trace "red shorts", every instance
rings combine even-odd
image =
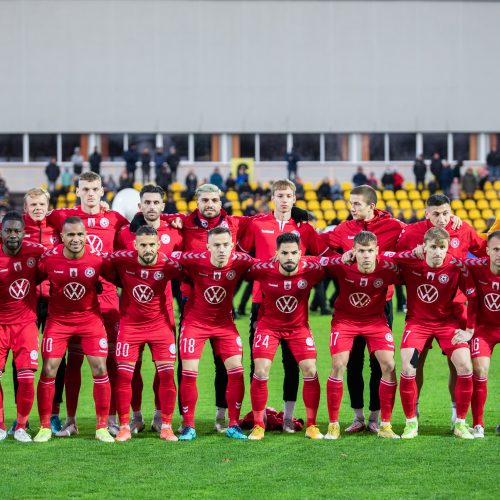
[[[263,358],[273,360],[280,341],[286,341],[291,352],[298,363],[306,359],[316,359],[317,355],[314,340],[310,328],[304,327],[294,330],[279,330],[261,329],[257,324],[252,349],[253,358]]]
[[[242,341],[236,328],[233,324],[223,328],[203,328],[189,325],[185,323],[181,327],[179,342],[180,350],[179,355],[182,360],[200,359],[205,342],[210,339],[213,345],[214,354],[220,356],[223,361],[235,355],[242,355]]]
[[[482,357],[491,357],[494,348],[497,343],[500,343],[500,327],[497,325],[489,325],[484,324],[480,325],[476,325],[474,336],[470,342],[471,358]]]
[[[455,334],[455,330],[459,328],[458,320],[452,319],[445,323],[430,322],[428,323],[411,321],[406,323],[400,348],[414,348],[421,352],[430,340],[435,338],[443,352],[450,358],[454,350],[461,348],[469,348],[468,343],[452,344],[452,339]]]
[[[15,364],[17,370],[28,369],[37,370],[38,366],[38,328],[35,322],[8,325],[0,325],[0,371],[3,371],[8,356],[9,350],[13,350],[13,357]]]
[[[152,355],[152,361],[170,361],[175,362],[176,358],[176,352],[175,337],[169,326],[165,323],[164,325],[151,327],[147,325],[140,329],[136,329],[129,327],[122,327],[121,325],[116,344],[116,362],[136,362],[141,354],[145,344],[149,345]]]
[[[393,335],[385,320],[380,319],[369,323],[358,323],[346,320],[338,320],[333,322],[331,327],[330,352],[332,356],[339,353],[352,350],[354,338],[360,335],[365,338],[370,354],[378,350],[393,351],[395,350]]]
[[[90,356],[101,357],[107,357],[108,351],[108,345],[105,330],[102,321],[97,321],[93,319],[90,323],[77,326],[73,324],[69,325],[48,318],[46,326],[43,334],[42,347],[42,356],[44,359],[49,358],[60,358],[64,357],[68,343],[71,343],[73,352],[77,352],[81,349],[82,354]]]
[[[119,301],[118,296],[116,294],[111,294],[99,295],[99,303],[101,315],[107,336],[109,346],[112,347],[109,352],[114,352],[114,345],[115,345],[118,333],[120,320],[119,305]]]

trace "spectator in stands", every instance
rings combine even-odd
[[[304,186],[302,181],[300,177],[296,177],[294,181],[294,183],[296,187],[296,199],[299,200],[304,200],[305,192]]]
[[[245,208],[245,209],[243,213],[244,216],[252,216],[257,214],[257,210],[254,204],[253,203],[249,203]]]
[[[130,175],[129,171],[126,166],[122,171],[119,178],[119,182],[118,191],[128,188],[132,188],[134,183],[133,180]]]
[[[486,160],[487,167],[490,180],[493,181],[500,178],[500,154],[495,145],[488,154]]]
[[[325,177],[319,185],[317,191],[317,195],[320,201],[321,200],[330,200],[331,198],[331,187],[330,182],[328,177]]]
[[[374,172],[370,172],[369,176],[366,183],[368,185],[375,189],[378,189],[379,185],[379,183],[375,176],[375,174]]]
[[[177,180],[177,173],[178,167],[180,163],[180,157],[177,153],[177,152],[175,145],[171,146],[169,150],[169,154],[166,159],[166,163],[168,164],[170,170],[172,181],[172,182],[176,182]]]
[[[226,187],[227,190],[231,189],[235,189],[236,185],[236,182],[232,173],[229,173],[225,183]]]
[[[287,166],[288,178],[293,181],[296,178],[298,170],[298,162],[300,161],[300,157],[296,151],[294,147],[292,147],[291,151],[287,152],[285,156],[285,161],[287,162]]]
[[[95,147],[93,153],[90,155],[89,160],[90,170],[100,175],[100,168],[102,160],[102,156],[99,152],[97,147]]]
[[[241,184],[237,185],[237,189],[239,194],[240,200],[243,200],[253,196],[252,195],[252,190],[248,181],[249,180],[245,181]]]
[[[330,197],[332,201],[342,199],[342,189],[338,179],[333,179],[332,185],[331,186]]]
[[[434,176],[439,189],[440,186],[441,172],[442,172],[443,166],[440,154],[436,151],[433,155],[430,166],[430,171]]]
[[[454,172],[451,167],[449,161],[444,161],[442,171],[441,169],[440,185],[443,192],[447,197],[450,197],[450,188],[452,184],[454,176]]]
[[[193,169],[190,169],[185,179],[185,183],[186,189],[185,196],[188,202],[192,200],[195,194],[197,186],[198,186],[198,180],[196,175]]]
[[[129,149],[123,153],[123,157],[126,163],[126,169],[128,174],[127,178],[127,182],[129,182],[133,185],[135,181],[135,173],[139,159],[139,156],[135,144],[131,144]]]
[[[164,213],[169,214],[174,214],[178,213],[178,210],[174,198],[173,194],[170,190],[167,194],[167,199],[165,203],[164,212]]]
[[[357,171],[357,173],[353,176],[352,181],[352,182],[355,188],[361,185],[366,185],[368,181],[368,177],[364,174],[362,166],[358,166]]]
[[[118,189],[118,186],[112,175],[109,175],[107,179],[104,180],[103,186],[104,192],[105,194],[109,192],[116,193]]]
[[[452,200],[459,200],[461,197],[461,190],[460,179],[456,177],[453,177],[453,180],[449,190],[449,194],[448,197]]]
[[[489,173],[488,169],[483,167],[478,167],[477,170],[478,183],[477,188],[481,190],[484,190],[485,183],[489,180],[490,180]]]
[[[427,172],[427,166],[425,162],[422,154],[419,154],[415,160],[413,167],[413,171],[415,178],[415,183],[416,189],[424,189],[425,185],[425,180]]]
[[[221,174],[220,169],[219,167],[215,167],[214,170],[211,175],[209,181],[209,183],[217,186],[220,190],[224,190],[224,185],[223,178]]]
[[[477,179],[473,172],[472,168],[467,168],[466,172],[462,179],[462,188],[467,198],[473,198],[474,193],[477,187],[478,183]]]
[[[435,194],[438,188],[438,185],[434,176],[432,176],[431,179],[428,184],[429,195],[431,195]]]
[[[244,184],[249,182],[248,169],[247,165],[245,164],[240,164],[237,169],[236,185],[238,186],[242,186]]]
[[[161,186],[164,191],[167,192],[172,181],[171,176],[170,170],[167,164],[165,162],[160,169],[156,181],[157,185]]]
[[[404,178],[401,173],[394,169],[393,172],[393,190],[396,191],[403,189],[403,186]]]
[[[384,189],[388,189],[392,190],[394,187],[394,174],[391,168],[388,165],[384,171],[383,176],[382,174],[381,182],[384,188]]]
[[[9,198],[9,192],[5,179],[4,179],[0,177],[0,203],[7,206],[7,211],[9,208],[9,203],[10,205]]]
[[[154,161],[155,174],[155,178],[158,185],[158,176],[159,178],[161,168],[163,167],[166,162],[166,158],[164,153],[163,148],[159,147],[155,150],[154,156],[153,163]]]
[[[462,168],[464,167],[464,163],[462,159],[459,159],[456,163],[453,169],[453,176],[454,178],[458,178],[459,180],[460,181],[462,177]]]
[[[53,195],[55,191],[56,187],[56,183],[61,173],[60,167],[57,165],[56,158],[52,157],[47,165],[45,169],[45,173],[47,178],[48,187],[48,191]]]
[[[62,190],[65,195],[69,192],[70,188],[74,183],[74,178],[70,171],[69,167],[64,167],[64,170],[61,176],[61,180]]]
[[[10,209],[10,205],[8,205],[3,203],[1,204],[0,205],[0,223],[2,222],[3,218],[5,215]]]
[[[77,176],[81,175],[81,174],[83,170],[83,164],[84,160],[79,147],[75,147],[73,155],[71,156],[71,160],[73,167],[73,173]]]
[[[150,181],[150,175],[151,163],[152,161],[150,152],[149,148],[145,147],[143,150],[140,161],[141,161],[142,176],[142,180],[143,184],[149,183]]]

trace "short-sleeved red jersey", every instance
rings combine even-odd
[[[1,301],[0,314],[0,323],[5,324],[15,324],[36,321],[37,315],[37,296],[36,292],[37,272],[37,262],[46,249],[41,245],[27,241],[23,241],[20,249],[16,255],[12,256],[4,253],[0,245],[0,297]]]

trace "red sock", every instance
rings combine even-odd
[[[172,419],[176,401],[176,387],[174,377],[174,365],[162,365],[157,367],[158,378],[159,382],[159,397],[162,415],[162,423],[171,425]]]
[[[17,376],[19,385],[16,398],[17,410],[17,425],[15,430],[22,428],[25,429],[27,421],[33,405],[34,399],[34,372],[28,369],[26,370],[19,370]]]
[[[455,395],[457,418],[460,419],[465,419],[467,415],[471,401],[473,389],[472,373],[467,375],[457,375],[457,380],[455,390]]]
[[[159,391],[160,383],[159,377],[157,372],[155,372],[153,383],[153,388],[155,404],[155,409],[159,410],[161,406],[160,401],[160,395]]]
[[[400,378],[400,394],[403,410],[407,419],[416,418],[417,386],[415,376],[405,375],[401,373]]]
[[[115,392],[115,395],[120,425],[128,425],[130,420],[130,407],[132,396],[132,382],[134,374],[134,368],[132,365],[124,364],[119,364],[117,370],[117,380]]]
[[[68,352],[67,366],[65,372],[65,387],[66,399],[67,417],[75,417],[77,409],[79,395],[81,384],[81,369],[84,357],[82,353]]]
[[[110,395],[109,412],[109,416],[115,416],[117,411],[115,398],[117,377],[117,366],[115,353],[114,349],[108,353],[107,361],[106,359],[107,372],[110,384],[111,391]]]
[[[111,393],[111,388],[108,375],[106,374],[99,376],[93,376],[94,383],[93,394],[95,404],[96,416],[96,429],[106,428],[108,424],[107,424],[109,412],[109,405]]]
[[[50,420],[52,403],[55,391],[55,377],[46,377],[41,374],[37,388],[37,401],[40,420],[40,427],[50,428]]]
[[[487,397],[487,378],[482,378],[474,376],[473,379],[473,391],[471,405],[472,409],[473,421],[473,426],[479,425],[484,428],[484,410],[485,404]]]
[[[303,399],[306,410],[307,421],[306,426],[316,425],[316,418],[319,405],[320,397],[320,386],[317,374],[315,374],[314,377],[304,377],[303,390]]]
[[[184,426],[194,427],[194,418],[196,405],[198,397],[198,392],[196,382],[198,374],[197,372],[183,369],[182,374],[181,387],[180,387],[182,406],[182,412],[184,419]]]
[[[254,419],[254,424],[259,426],[265,429],[264,418],[264,414],[266,407],[268,396],[268,378],[263,377],[259,377],[254,373],[251,383],[250,396],[251,394],[251,401]]]
[[[380,382],[379,389],[379,394],[381,413],[381,421],[390,423],[395,400],[396,393],[397,387],[397,382],[387,381],[382,378]]]
[[[133,412],[137,412],[141,411],[142,403],[143,380],[141,375],[142,361],[138,361],[136,364],[134,374],[132,380],[132,395],[131,404]]]
[[[343,393],[343,383],[342,379],[338,379],[330,376],[327,382],[327,402],[329,418],[330,423],[338,422],[339,416],[339,411],[342,399]]]
[[[226,399],[228,407],[229,427],[239,425],[240,412],[245,390],[244,377],[244,371],[243,366],[227,370],[228,380],[226,391]]]
[[[0,382],[0,429],[6,430],[4,413],[3,404],[3,389],[1,384]],[[0,381],[1,383],[1,378],[0,377]]]

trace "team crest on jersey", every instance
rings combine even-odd
[[[171,343],[173,344],[170,344],[169,348],[169,352],[173,355],[177,354],[176,353],[176,347],[175,343]]]
[[[366,287],[368,284],[368,278],[361,278],[360,281],[360,286],[362,287]]]
[[[298,281],[297,285],[299,289],[304,289],[306,288],[308,283],[307,282],[305,279],[302,279]]]
[[[286,290],[290,290],[291,288],[291,286],[292,282],[290,281],[284,281],[284,289]]]
[[[30,352],[30,356],[31,360],[36,361],[38,358],[38,352],[37,350],[33,350]]]
[[[307,339],[306,337],[306,345],[310,347],[314,346],[314,339],[312,337],[308,337]]]
[[[90,278],[94,276],[95,274],[95,269],[91,267],[87,268],[86,268],[84,273],[87,278]]]
[[[110,222],[108,221],[110,220],[105,217],[104,217],[100,219],[99,223],[102,228],[106,228],[109,227]]]
[[[229,280],[233,280],[236,276],[236,272],[233,270],[227,272],[226,277]]]
[[[108,345],[107,339],[105,338],[101,338],[99,341],[99,347],[102,349],[107,349]]]
[[[77,277],[78,275],[78,269],[76,268],[70,268],[70,277]]]
[[[452,238],[451,238],[450,242],[450,246],[455,249],[459,247],[460,243],[460,240],[456,237]]]
[[[441,284],[445,284],[448,283],[449,279],[448,275],[444,274],[440,274],[442,275],[439,275],[438,280]]]
[[[88,218],[87,223],[88,227],[90,228],[94,228],[95,226],[96,219],[94,218]]]
[[[327,266],[329,262],[329,258],[327,257],[321,257],[320,261],[320,265],[323,266]]]
[[[166,244],[170,243],[170,236],[167,234],[162,234],[161,237],[161,242],[166,245]]]
[[[380,288],[382,287],[384,283],[382,279],[380,278],[378,278],[374,280],[373,286],[376,288]]]
[[[149,271],[147,270],[141,269],[141,278],[143,279],[147,279],[149,275]]]
[[[393,342],[394,338],[393,340],[393,335],[391,333],[387,333],[385,336],[385,339],[389,342]]]
[[[498,282],[492,282],[492,289],[498,291],[500,288],[500,283]]]
[[[219,281],[221,278],[221,272],[214,272],[213,277],[214,280]]]
[[[228,223],[225,221],[224,221],[220,224],[220,228],[221,227],[228,229],[229,229]]]
[[[36,264],[36,259],[32,257],[31,257],[27,259],[26,263],[29,268],[34,268]]]
[[[14,262],[13,266],[15,271],[19,271],[18,272],[22,270],[22,266],[21,262]]]
[[[427,280],[434,280],[435,277],[435,273],[433,272],[428,272],[427,275]]]
[[[208,222],[205,220],[201,220],[200,222],[202,227],[204,228],[208,228]]]
[[[240,336],[239,336],[237,337],[236,338],[236,344],[240,347],[242,347],[242,340]]]
[[[164,273],[160,271],[156,271],[154,274],[154,279],[158,281],[163,279],[164,277]]]

